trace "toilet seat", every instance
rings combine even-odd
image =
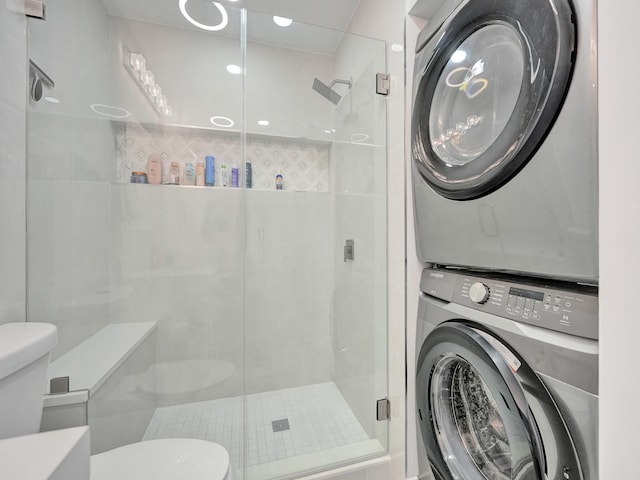
[[[123,446],[91,457],[91,480],[111,480],[115,479],[128,480],[176,480],[180,479],[199,480],[232,480],[229,456],[225,448],[218,444],[208,441],[192,439],[159,439],[135,443]]]

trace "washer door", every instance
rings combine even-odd
[[[557,479],[578,480],[583,478],[574,445],[566,426],[551,396],[535,373],[501,341],[480,329],[461,323],[453,322],[441,325],[432,331],[421,348],[417,368],[417,395],[418,421],[433,473],[438,480],[536,480]]]
[[[464,3],[442,27],[425,51],[431,52],[414,95],[412,126],[412,155],[418,171],[429,185],[442,196],[456,200],[467,200],[485,195],[498,188],[514,176],[533,155],[551,127],[560,109],[568,88],[574,59],[575,26],[572,22],[572,10],[568,0],[530,0],[523,2],[508,0],[474,0]]]

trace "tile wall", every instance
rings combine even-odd
[[[2,67],[0,74],[0,163],[0,242],[0,266],[0,323],[25,320],[25,273],[26,255],[25,234],[26,212],[25,193],[26,121],[25,102],[27,91],[26,35],[25,30],[26,18],[19,11],[19,2],[1,2],[0,7],[0,63]]]
[[[232,165],[242,169],[242,139],[239,133],[228,133],[209,130],[121,123],[113,126],[118,147],[116,166],[116,183],[129,183],[131,171],[147,171],[147,161],[150,154],[157,154],[163,161],[163,183],[169,183],[169,170],[171,162],[177,162],[182,176],[186,162],[191,162],[195,168],[197,162],[204,163],[205,155],[213,155],[215,159],[215,184],[221,186],[221,164],[226,163],[230,180]],[[245,148],[245,159],[252,164],[252,188],[260,190],[274,190],[276,174],[283,175],[283,190],[323,192],[328,191],[329,175],[329,143],[302,141],[255,135],[247,137]],[[240,171],[241,179],[244,172]]]

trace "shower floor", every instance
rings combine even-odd
[[[349,445],[360,445],[352,452],[358,456],[382,449],[378,441],[371,441],[334,383],[324,383],[246,395],[246,431],[247,465],[249,472],[264,464],[278,465],[294,457],[307,456],[316,452],[325,451]],[[236,471],[241,471],[244,448],[244,424],[243,405],[244,397],[240,396],[214,400],[157,408],[142,440],[181,437],[203,439],[221,444],[229,451],[232,465]],[[293,462],[299,464],[298,468],[305,468],[304,462]],[[275,470],[272,466],[265,471]]]

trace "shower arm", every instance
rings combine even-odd
[[[350,89],[352,86],[352,79],[346,80],[339,79],[335,79],[327,86],[330,88],[331,88],[336,84],[344,84],[349,86]]]

